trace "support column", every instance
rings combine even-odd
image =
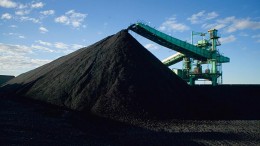
[[[211,77],[212,83],[213,86],[217,86],[218,85],[217,80],[217,75],[215,74]]]
[[[209,30],[210,36],[211,41],[212,39],[212,45],[211,49],[212,55],[212,59],[210,61],[212,66],[211,69],[211,77],[212,85],[215,86],[217,85],[218,72],[217,67],[217,62],[216,58],[217,54],[217,48],[216,50],[217,44],[217,40],[219,37],[217,35],[217,30],[215,29],[211,29],[213,30]]]
[[[189,79],[189,83],[191,86],[195,85],[195,82],[194,77],[190,76]]]
[[[212,66],[211,69],[211,73],[216,74],[217,72],[216,59],[212,59],[211,62]]]

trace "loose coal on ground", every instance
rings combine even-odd
[[[170,146],[189,145],[187,146],[196,145],[259,145],[260,139],[259,120],[186,120],[180,120],[176,119],[167,121],[161,121],[159,120],[142,123],[142,126],[136,126],[119,122],[105,118],[101,118],[81,112],[78,112],[55,106],[41,102],[23,98],[0,98],[0,139],[1,145],[80,145],[103,146],[118,146],[127,145],[132,146],[157,145]]]
[[[201,112],[205,114],[201,117],[204,119],[226,119],[226,120],[230,119],[234,119],[255,120],[259,120],[260,118],[260,113],[259,115],[260,107],[260,85],[245,85],[241,84],[231,85],[226,84],[226,85],[211,86],[207,85],[203,85],[193,86],[192,89],[196,92],[201,94],[197,97],[199,98],[199,96],[206,97],[207,99],[208,100],[203,100],[198,104],[205,104],[209,105],[211,110],[209,112],[203,111]]]
[[[158,117],[162,118],[182,118],[188,115],[196,109],[198,109],[191,106],[192,102],[188,85],[180,78],[164,65],[129,34],[125,29],[116,34],[108,37],[88,47],[79,50],[36,69],[23,74],[8,82],[1,90],[7,94],[15,93],[17,95],[31,98],[70,108],[70,109],[93,113],[105,117],[116,119],[121,119],[125,120],[133,118],[154,118]]]

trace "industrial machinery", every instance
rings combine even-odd
[[[177,51],[177,53],[167,58],[162,61],[165,65],[170,66],[179,62],[183,60],[183,65],[182,69],[173,69],[174,72],[184,80],[186,81],[191,85],[195,85],[195,81],[199,79],[205,79],[211,81],[213,86],[215,86],[222,83],[222,68],[221,70],[222,63],[226,63],[230,61],[230,59],[220,54],[217,48],[220,44],[218,40],[219,37],[217,33],[218,31],[214,29],[208,31],[209,35],[209,40],[205,39],[206,33],[192,32],[191,37],[191,44],[168,35],[153,28],[143,23],[136,23],[129,26],[127,30],[131,30],[144,37],[158,44],[173,50]],[[202,36],[202,40],[198,40],[197,44],[193,44],[193,39],[194,35],[198,35]],[[203,66],[208,67],[203,71]]]

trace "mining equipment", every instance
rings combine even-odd
[[[217,40],[221,37],[218,36],[218,30],[214,29],[208,30],[208,33],[194,32],[192,30],[191,37],[191,43],[186,42],[166,34],[151,27],[146,24],[142,23],[136,23],[129,26],[128,29],[156,43],[172,50],[177,51],[177,53],[161,61],[167,66],[170,66],[182,61],[183,65],[182,69],[173,69],[174,72],[184,80],[188,82],[191,85],[195,85],[195,80],[202,79],[211,81],[212,85],[215,86],[222,83],[222,63],[226,63],[230,62],[230,59],[220,54],[217,48],[221,43]],[[199,35],[203,38],[196,43],[198,44],[193,44],[193,38],[195,35]],[[205,39],[206,34],[209,34],[209,39]],[[202,66],[206,66],[206,69],[203,70]]]

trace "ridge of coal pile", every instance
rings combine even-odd
[[[2,91],[9,94],[14,93],[17,95],[43,101],[75,110],[89,112],[104,117],[115,119],[125,120],[133,118],[152,118],[156,117],[165,118],[181,118],[188,112],[189,100],[189,88],[187,84],[164,65],[127,32],[127,30],[122,30],[116,34],[108,37],[88,47],[80,49],[72,53],[26,73],[22,74],[8,82],[2,87]]]

